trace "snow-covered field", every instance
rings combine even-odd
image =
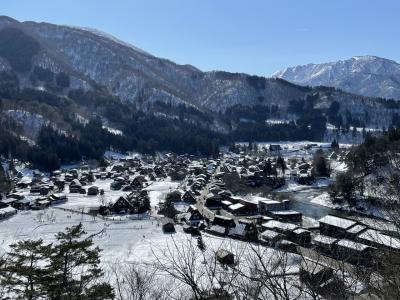
[[[64,203],[59,204],[56,206],[68,209],[88,211],[88,209],[93,207],[97,207],[101,204],[100,200],[100,196],[90,196],[82,194],[72,193],[66,193],[67,197],[68,197],[68,201]],[[105,203],[114,203],[120,196],[128,194],[130,192],[125,192],[118,190],[110,190],[110,185],[113,180],[111,179],[107,179],[103,180],[97,180],[92,184],[105,191]],[[68,187],[66,187],[65,191],[68,191]],[[90,185],[84,187],[86,188],[90,186]]]
[[[69,189],[67,186],[63,193],[65,193],[68,199],[68,201],[64,203],[56,204],[55,207],[78,211],[79,212],[87,212],[92,208],[98,208],[103,203],[113,203],[121,196],[129,194],[131,192],[126,192],[119,190],[111,190],[110,185],[113,180],[111,179],[103,179],[105,180],[98,179],[92,184],[105,191],[103,198],[100,195],[96,196],[89,196],[85,194],[69,193]],[[149,193],[152,208],[158,206],[161,201],[165,200],[166,195],[170,192],[177,189],[180,183],[178,182],[173,182],[169,179],[164,179],[159,181],[151,182],[149,186],[145,188]],[[25,196],[25,198],[33,200],[40,196],[37,194],[31,194],[28,189],[21,190],[19,193]],[[24,179],[30,180],[33,175],[28,172],[24,172]],[[90,184],[83,187],[86,189],[91,186]]]
[[[149,261],[152,256],[153,245],[161,246],[171,240],[171,236],[163,233],[157,219],[149,218],[142,220],[135,220],[127,216],[110,217],[105,219],[99,217],[95,218],[82,212],[86,212],[92,207],[99,207],[100,203],[100,196],[89,196],[82,194],[74,194],[68,193],[68,186],[65,190],[68,201],[40,211],[21,211],[16,215],[0,222],[0,255],[8,250],[9,245],[23,239],[36,239],[41,238],[46,242],[52,242],[56,233],[81,222],[88,234],[101,233],[94,237],[95,243],[103,250],[101,256],[104,263],[116,261],[125,262],[139,261],[144,262]],[[153,182],[147,187],[151,201],[151,207],[156,206],[165,199],[166,194],[178,187],[179,183],[167,179]],[[93,184],[104,190],[106,202],[113,202],[128,192],[110,190],[111,179],[96,180]],[[27,188],[23,193],[26,198],[34,199],[39,196],[31,194]],[[187,236],[179,230],[173,237],[178,240]]]
[[[162,256],[166,249],[176,250],[175,245],[186,247],[190,243],[196,243],[197,240],[184,233],[180,227],[176,226],[177,232],[173,234],[164,234],[157,219],[138,220],[108,221],[79,213],[73,213],[53,208],[42,211],[29,211],[21,212],[12,218],[0,222],[0,256],[9,250],[9,245],[23,239],[43,239],[45,243],[55,242],[55,234],[68,227],[82,223],[88,235],[94,235],[93,242],[102,249],[101,256],[101,262],[106,269],[117,263],[129,263],[152,264],[156,257]],[[227,238],[221,238],[203,234],[203,240],[210,252],[214,252],[220,249],[230,250],[244,261],[250,252],[250,244]],[[298,262],[294,254],[288,267],[292,272],[297,270]],[[263,251],[274,251],[276,250],[263,248]]]
[[[94,237],[94,242],[103,250],[101,256],[104,263],[117,261],[126,262],[138,261],[142,262],[149,261],[152,256],[151,245],[160,245],[167,242],[170,236],[163,233],[159,225],[157,220],[132,220],[126,219],[122,221],[105,221],[100,218],[94,218],[88,215],[79,213],[73,213],[54,208],[50,208],[43,211],[30,211],[20,212],[15,216],[0,223],[0,254],[7,251],[9,245],[23,239],[42,239],[46,242],[54,242],[54,235],[68,227],[82,223],[86,232],[90,235],[100,233]],[[176,236],[178,237],[184,233],[177,233]]]
[[[92,207],[97,207],[101,204],[100,196],[89,196],[82,194],[69,194],[67,186],[65,192],[68,198],[67,202],[39,211],[30,210],[26,211],[21,211],[16,215],[0,222],[0,255],[8,251],[10,245],[24,239],[42,239],[47,243],[55,242],[55,234],[81,222],[88,235],[93,235],[94,243],[102,249],[101,260],[106,269],[116,263],[140,263],[145,264],[154,262],[155,254],[162,255],[167,248],[174,248],[174,243],[179,246],[189,243],[197,243],[196,239],[184,233],[179,225],[176,226],[176,234],[164,234],[157,218],[148,216],[144,219],[135,219],[131,216],[94,217],[82,212],[87,212]],[[203,234],[203,240],[210,252],[215,251],[221,248],[229,250],[238,255],[242,256],[249,244],[240,241]],[[181,182],[173,182],[169,178],[152,182],[146,189],[149,193],[152,208],[158,206],[160,201],[163,201],[168,193],[179,188]],[[97,180],[92,183],[105,191],[105,201],[112,202],[127,192],[110,190],[111,179]],[[22,193],[28,198],[34,199],[39,195],[29,194],[29,189],[25,189]],[[185,211],[188,206],[182,206],[177,209]],[[30,173],[23,174],[31,178]],[[271,249],[267,251],[275,251]]]
[[[178,182],[173,182],[168,179],[164,180],[156,181],[144,189],[148,191],[150,199],[151,205],[153,207],[158,206],[160,201],[163,201],[168,193],[175,190],[179,187],[180,183]]]
[[[286,184],[282,187],[275,190],[278,192],[295,192],[304,190],[308,190],[312,188],[315,189],[328,187],[329,185],[332,181],[330,178],[322,178],[317,180],[311,185],[302,185],[293,180],[287,180]]]

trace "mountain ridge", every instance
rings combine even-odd
[[[286,68],[273,74],[272,76],[290,81],[296,84],[314,86],[322,85],[335,87],[345,91],[366,96],[387,98],[400,100],[400,64],[393,60],[373,55],[365,55],[363,56],[354,56],[350,59],[334,61],[320,64],[309,64]]]
[[[167,59],[159,58],[107,35],[75,27],[33,22],[20,22],[4,16],[0,21],[0,123],[4,129],[0,134],[0,154],[7,155],[10,151],[18,158],[32,161],[45,168],[50,169],[60,164],[85,158],[101,159],[105,150],[112,148],[123,151],[136,150],[140,152],[171,151],[179,153],[214,155],[218,153],[219,147],[237,141],[300,140],[323,140],[329,123],[329,128],[338,128],[329,136],[339,137],[341,130],[348,134],[350,127],[387,128],[394,123],[399,124],[400,103],[384,99],[363,96],[324,86],[312,87],[298,85],[282,79],[222,71],[204,72],[190,65],[179,65]],[[39,124],[33,132],[26,124]],[[21,120],[20,115],[27,116],[27,121]],[[278,124],[268,120],[283,120]],[[36,118],[46,122],[35,122]]]
[[[358,102],[370,112],[381,104],[371,99],[365,98],[339,91],[329,91],[329,97],[325,96],[328,90],[303,87],[278,78],[270,78],[242,73],[233,73],[222,71],[204,72],[191,65],[179,65],[167,59],[159,58],[107,34],[93,29],[84,29],[80,27],[59,25],[43,22],[38,23],[30,21],[20,22],[4,15],[0,20],[0,34],[7,30],[13,29],[11,36],[19,36],[20,41],[11,40],[11,43],[38,44],[34,53],[29,53],[31,61],[23,61],[24,72],[19,71],[4,60],[7,56],[18,63],[21,58],[12,51],[19,48],[4,49],[6,56],[0,54],[0,68],[16,74],[22,88],[35,88],[46,89],[49,85],[40,80],[31,80],[38,67],[43,71],[49,70],[55,74],[64,73],[70,76],[70,87],[61,90],[61,94],[66,96],[70,90],[81,89],[85,91],[102,89],[141,110],[148,111],[154,103],[161,102],[174,106],[181,105],[192,107],[202,112],[223,113],[235,106],[242,105],[251,107],[259,105],[264,106],[277,106],[281,112],[287,110],[291,101],[307,98],[312,95],[319,99],[315,107],[327,107],[334,101],[340,102],[343,107],[342,112],[354,110],[349,103]],[[374,119],[365,121],[378,124],[379,120]],[[387,122],[378,125],[388,126]],[[10,32],[6,37],[10,40]]]

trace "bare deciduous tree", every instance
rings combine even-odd
[[[161,300],[166,299],[166,291],[164,286],[157,280],[156,271],[143,265],[130,263],[130,264],[117,262],[110,265],[110,272],[109,276],[113,284],[115,290],[116,298],[120,300],[144,300],[148,299]]]

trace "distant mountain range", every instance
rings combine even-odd
[[[312,77],[308,71],[294,72],[304,67],[288,69],[272,78],[221,71],[204,72],[190,65],[180,65],[166,59],[159,58],[107,34],[94,29],[33,22],[21,22],[5,16],[0,16],[0,125],[7,128],[8,136],[0,136],[0,142],[13,140],[14,146],[20,143],[14,138],[21,138],[33,147],[38,141],[43,143],[41,148],[60,157],[61,144],[48,149],[51,139],[58,140],[53,135],[65,135],[77,140],[79,152],[89,156],[98,156],[102,149],[111,146],[127,149],[138,147],[144,151],[165,150],[196,153],[217,153],[219,144],[234,140],[255,140],[322,139],[327,122],[345,129],[351,126],[380,128],[390,126],[400,111],[400,103],[383,99],[358,95],[368,93],[363,91],[376,89],[378,74],[383,74],[380,82],[388,82],[385,91],[396,91],[395,83],[398,77],[398,65],[393,62],[372,57],[354,58],[351,63],[342,62],[324,67],[308,67],[324,74],[330,69],[329,75],[324,76],[333,79],[335,74],[344,78],[353,69],[354,87],[349,83],[336,89],[319,85],[337,86],[324,81],[306,82],[305,77]],[[82,140],[84,136],[90,141],[95,130],[103,138],[100,148],[93,139],[89,148]],[[96,122],[85,128],[90,119],[99,118],[109,133],[101,132],[101,126]],[[53,128],[57,133],[46,132],[45,136],[39,134],[43,126]],[[358,81],[366,72],[371,74],[368,80]],[[0,154],[9,152],[9,147],[0,147]],[[21,149],[19,153],[30,153],[25,149]]]
[[[296,84],[312,86],[329,86],[341,89],[345,91],[366,96],[388,98],[400,100],[400,64],[395,61],[375,56],[356,56],[349,59],[326,63],[318,64],[309,64],[301,66],[289,67],[272,75],[274,77],[281,78]]]
[[[276,80],[242,74],[232,74],[224,72],[203,72],[190,65],[179,65],[165,59],[159,58],[104,33],[93,29],[54,25],[49,23],[19,22],[8,17],[0,17],[0,30],[4,30],[0,36],[0,70],[17,72],[22,87],[31,87],[35,86],[29,75],[35,66],[50,70],[55,73],[63,72],[68,74],[71,79],[71,88],[75,89],[80,88],[87,90],[98,87],[102,87],[112,94],[123,100],[142,107],[157,101],[179,104],[193,105],[198,108],[215,111],[224,110],[228,107],[245,101],[250,104],[256,104],[265,99],[272,103],[281,103],[283,99],[294,98],[303,96],[303,89]],[[13,51],[21,46],[26,48],[25,52]]]
[[[167,103],[189,105],[201,110],[224,111],[228,108],[237,105],[275,105],[286,109],[290,100],[302,98],[313,91],[275,79],[221,71],[203,72],[190,65],[179,65],[168,60],[159,58],[115,38],[105,33],[92,29],[33,22],[20,22],[8,17],[0,17],[0,70],[17,73],[21,87],[45,88],[43,81],[32,80],[32,72],[38,67],[57,74],[61,72],[68,74],[70,78],[70,87],[63,92],[73,89],[81,89],[88,90],[101,88],[124,101],[132,103],[138,107],[145,109],[152,103],[159,101]],[[292,80],[285,75],[291,73],[288,69],[280,77],[298,84],[304,84],[299,74]],[[312,85],[330,85],[315,81]],[[391,66],[387,60],[387,64],[395,71],[395,65]],[[339,97],[348,97],[344,92]],[[379,67],[377,62],[376,70],[385,68]],[[387,73],[391,71],[386,67]],[[365,89],[371,88],[369,84]]]

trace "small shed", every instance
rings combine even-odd
[[[284,210],[285,208],[284,204],[282,202],[275,200],[265,198],[261,200],[260,198],[258,206],[259,207],[259,211],[261,214],[265,214],[268,212],[273,211],[277,211]]]
[[[19,210],[26,210],[30,208],[32,204],[33,201],[31,199],[23,198],[25,199],[18,200],[13,203],[13,207]]]
[[[0,219],[5,219],[14,215],[17,214],[17,210],[15,208],[8,206],[7,207],[1,208],[0,209]]]
[[[224,249],[219,249],[216,253],[216,257],[217,261],[224,265],[234,265],[235,263],[235,258],[233,253]]]
[[[282,234],[272,230],[266,230],[261,233],[260,238],[262,243],[265,244],[269,245],[273,245],[277,242],[283,239],[284,239],[284,235],[282,235]]]
[[[331,253],[332,255],[336,242],[337,244],[338,239],[327,236],[321,235],[317,235],[313,238],[312,243],[316,249],[322,253],[330,255]]]
[[[170,218],[166,218],[166,217],[161,219],[161,223],[162,229],[164,233],[174,233],[175,231],[174,220]]]
[[[274,152],[279,153],[282,149],[280,145],[278,144],[270,144],[269,146],[269,150],[270,152]]]
[[[66,195],[62,193],[54,193],[56,194],[52,194],[49,198],[50,204],[57,204],[66,202],[68,199]]]
[[[70,193],[85,193],[85,189],[82,186],[81,182],[77,179],[73,179],[69,187]]]
[[[87,191],[87,195],[92,196],[97,196],[99,193],[99,188],[96,186],[92,186],[90,187],[89,187]]]
[[[298,228],[293,231],[291,236],[291,240],[297,244],[307,247],[310,245],[311,241],[311,232],[305,229],[302,228]]]

